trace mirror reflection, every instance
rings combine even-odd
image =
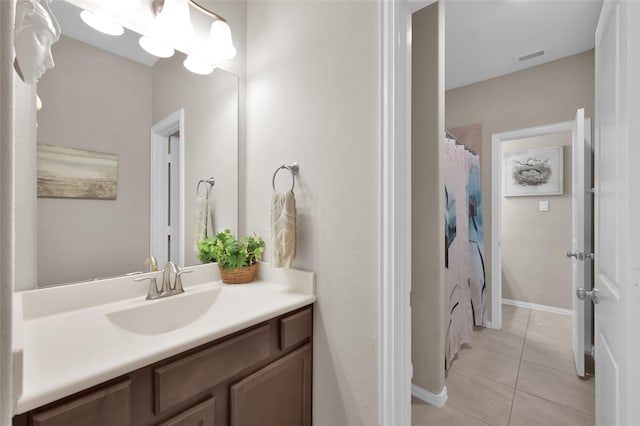
[[[215,177],[215,184],[208,192],[208,208],[211,213],[213,231],[228,228],[237,233],[237,208],[238,78],[219,69],[206,76],[191,73],[183,67],[184,56],[178,52],[170,59],[158,59],[144,52],[137,43],[140,36],[127,30],[124,37],[114,38],[123,46],[117,46],[105,35],[94,33],[79,20],[80,10],[65,1],[52,2],[52,9],[62,28],[61,38],[52,48],[55,67],[43,76],[36,87],[43,106],[38,112],[39,175],[56,167],[78,162],[96,172],[92,165],[96,158],[110,158],[115,198],[99,198],[91,183],[82,197],[68,197],[66,191],[46,193],[43,179],[38,180],[38,286],[87,280],[148,270],[145,259],[149,255],[157,256],[160,269],[168,259],[184,265],[198,264],[195,235],[197,185],[200,180]],[[53,166],[43,153],[73,148],[74,156],[58,156]],[[201,184],[200,196],[207,192]]]

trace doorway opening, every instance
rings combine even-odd
[[[590,303],[586,303],[577,296],[577,288],[591,290],[592,264],[590,255],[592,246],[591,147],[591,120],[584,118],[584,111],[578,109],[577,120],[496,134],[492,135],[492,259],[491,266],[494,285],[492,295],[492,327],[499,329],[503,327],[502,314],[503,303],[528,308],[573,315],[572,342],[576,372],[581,377],[585,376],[585,359],[590,360],[593,346],[593,310]],[[540,173],[541,168],[533,164],[539,160],[548,161],[543,165],[559,175],[553,186],[520,185],[517,177]],[[520,283],[515,276],[519,272],[526,277]],[[528,219],[526,225],[521,224],[523,216]]]
[[[182,206],[184,206],[184,121],[184,110],[180,109],[151,127],[150,218],[150,254],[156,257],[159,265],[165,265],[168,261],[172,261],[180,265],[184,265],[184,214]]]

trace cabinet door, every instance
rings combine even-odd
[[[213,397],[193,407],[157,426],[215,426],[215,398]]]
[[[301,348],[278,360],[232,386],[230,394],[231,404],[231,426],[311,426],[311,387],[312,371],[311,364],[312,360],[311,345],[306,345]]]

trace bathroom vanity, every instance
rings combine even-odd
[[[313,320],[315,274],[302,271],[273,269],[264,264],[258,281],[244,285],[225,285],[211,277],[216,271],[209,264],[191,268],[196,272],[184,279],[185,293],[162,300],[144,301],[145,286],[133,282],[133,277],[122,277],[113,286],[126,288],[127,281],[140,294],[120,300],[99,303],[111,298],[108,292],[71,310],[42,303],[30,291],[22,294],[23,335],[16,344],[17,364],[22,364],[21,382],[15,386],[22,389],[13,426],[130,425],[311,425]],[[65,285],[58,290],[68,297],[74,289]],[[188,317],[174,322],[165,318]]]

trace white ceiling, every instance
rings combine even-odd
[[[51,9],[59,23],[62,31],[62,34],[69,37],[112,53],[149,66],[153,66],[156,62],[158,58],[149,54],[140,47],[138,43],[140,35],[130,30],[125,28],[125,33],[121,36],[112,36],[101,33],[90,28],[81,20],[80,15],[81,9],[65,1],[56,0],[51,3]]]
[[[489,79],[586,51],[594,47],[594,35],[603,0],[445,0],[445,22],[446,88],[450,89]],[[514,58],[543,48],[545,55],[522,62]]]

